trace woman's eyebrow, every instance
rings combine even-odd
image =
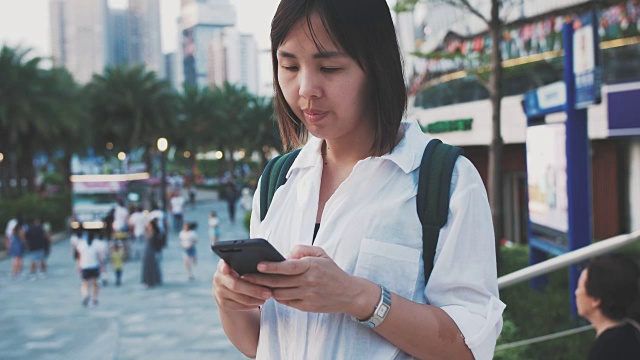
[[[320,52],[313,55],[313,58],[318,59],[325,59],[339,57],[344,57],[348,56],[345,52],[333,51],[329,52]],[[294,54],[287,52],[283,51],[279,51],[277,52],[278,56],[286,58],[292,58],[294,59],[298,57]]]

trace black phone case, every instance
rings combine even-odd
[[[263,239],[247,239],[243,240],[218,241],[210,248],[233,269],[240,275],[248,273],[258,273],[257,266],[259,262],[266,261],[275,262],[284,261],[285,259],[269,242]]]

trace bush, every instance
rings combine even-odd
[[[62,192],[42,198],[39,194],[32,193],[26,194],[16,199],[2,199],[0,209],[0,225],[4,233],[4,228],[9,220],[20,214],[25,221],[36,217],[40,217],[45,221],[50,223],[54,232],[65,230],[68,224],[67,224],[71,211],[71,195],[66,192]]]
[[[243,223],[247,231],[250,231],[250,223],[252,211],[247,211],[243,219]]]

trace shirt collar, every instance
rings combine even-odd
[[[382,156],[380,158],[392,161],[394,163],[406,173],[409,173],[416,169],[420,166],[424,149],[431,138],[423,133],[418,123],[415,121],[404,121],[400,124],[400,128],[404,133],[403,137],[393,151]],[[321,162],[321,148],[323,140],[315,137],[310,134],[306,145],[305,145],[287,173],[287,179],[294,169],[300,169],[309,167],[313,167]]]

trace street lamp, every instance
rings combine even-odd
[[[162,211],[166,213],[167,204],[166,193],[166,186],[167,188],[166,179],[166,151],[168,148],[168,142],[166,138],[159,138],[157,141],[157,147],[161,154],[161,180],[162,202]]]

